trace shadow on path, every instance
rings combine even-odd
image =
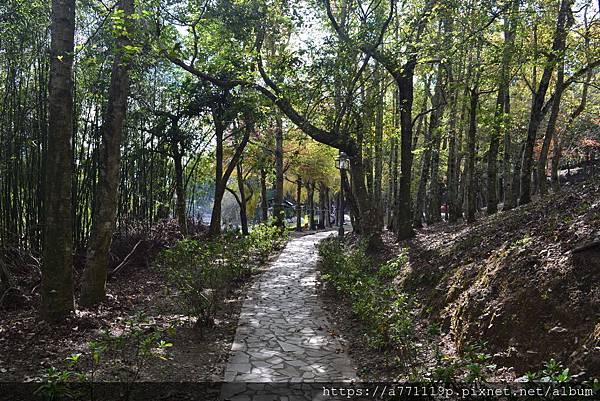
[[[356,380],[355,369],[349,357],[336,338],[327,331],[327,315],[317,294],[316,287],[316,267],[318,259],[316,243],[333,234],[333,230],[291,239],[280,255],[253,285],[249,290],[241,314],[224,380],[237,384],[224,384],[222,399],[251,400],[246,387],[253,387],[260,393],[261,386],[253,385],[244,386],[243,383],[347,382]],[[240,396],[232,398],[236,393]]]

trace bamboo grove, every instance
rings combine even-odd
[[[309,204],[310,226],[332,224],[325,214],[343,201],[350,215],[354,232],[364,237],[374,252],[381,246],[381,232],[387,228],[401,241],[414,235],[414,228],[447,220],[472,222],[482,213],[490,214],[520,206],[560,188],[560,170],[594,160],[600,147],[599,86],[600,3],[590,0],[373,0],[188,0],[184,1],[6,0],[0,7],[0,244],[3,264],[25,251],[41,262],[42,314],[49,319],[60,318],[73,309],[73,263],[82,260],[80,306],[93,306],[103,299],[112,238],[131,224],[149,229],[160,219],[175,218],[184,236],[200,221],[209,226],[209,235],[218,235],[225,224],[223,199],[231,195],[240,209],[242,232],[257,221],[275,217],[275,224],[285,224],[284,204]],[[348,156],[349,168],[340,174],[334,164],[339,151]]]

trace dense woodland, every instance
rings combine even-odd
[[[331,228],[343,221],[342,208],[350,219],[352,237],[363,242],[368,255],[388,253],[390,244],[413,239],[422,230],[443,225],[446,237],[495,214],[504,214],[564,193],[577,180],[594,179],[600,147],[600,3],[593,0],[304,0],[117,0],[5,0],[0,8],[0,307],[18,309],[25,298],[47,322],[61,322],[77,309],[94,308],[105,301],[108,276],[136,262],[149,265],[162,249],[175,243],[156,239],[166,235],[211,243],[229,235],[249,236],[260,223],[302,231]]]

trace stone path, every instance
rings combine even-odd
[[[326,314],[316,291],[316,267],[318,255],[314,244],[332,234],[331,230],[290,240],[279,257],[248,291],[248,297],[244,303],[225,375],[225,382],[314,382],[344,382],[356,380],[355,370],[350,359],[336,338],[329,334]],[[235,399],[252,399],[247,396]],[[229,386],[229,390],[241,387]]]

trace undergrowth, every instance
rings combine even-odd
[[[498,366],[492,362],[492,355],[487,352],[488,345],[484,342],[474,342],[465,346],[461,355],[446,355],[440,346],[439,339],[442,330],[438,324],[432,322],[423,333],[417,331],[413,315],[419,304],[408,294],[400,291],[393,281],[408,261],[408,255],[405,249],[396,258],[378,266],[365,251],[366,247],[362,244],[352,247],[347,246],[337,238],[330,238],[317,245],[321,259],[322,278],[340,295],[349,301],[353,312],[360,320],[364,326],[365,335],[369,346],[380,351],[393,351],[398,354],[394,360],[411,369],[410,377],[412,381],[461,382],[486,382],[498,376]],[[560,383],[569,382],[576,378],[556,360],[552,359],[544,363],[542,369],[522,377],[519,381]],[[428,366],[419,366],[417,359],[417,343],[423,341],[429,345],[432,359]],[[597,382],[584,382],[594,388],[598,386]],[[518,242],[528,243],[531,238],[525,237]]]
[[[144,315],[138,315],[126,321],[123,329],[115,333],[108,331],[104,331],[98,340],[89,342],[85,351],[73,353],[67,357],[67,367],[61,370],[51,366],[42,375],[42,381],[34,393],[46,400],[73,399],[83,399],[90,400],[103,399],[98,394],[97,384],[100,375],[105,375],[107,371],[113,375],[113,379],[122,384],[122,400],[128,400],[132,389],[132,384],[138,381],[146,368],[156,359],[168,360],[168,350],[173,344],[169,339],[175,335],[175,328],[159,329],[151,325],[149,320]]]
[[[183,312],[196,319],[196,326],[201,329],[212,326],[216,314],[232,288],[251,274],[254,267],[263,263],[270,254],[283,246],[287,238],[287,231],[266,223],[254,227],[248,236],[242,236],[236,231],[227,231],[217,238],[201,242],[194,239],[183,239],[170,248],[163,251],[156,260],[155,266],[164,276],[174,291],[173,298]]]
[[[350,301],[354,313],[365,325],[368,344],[372,347],[379,350],[394,350],[403,356],[402,360],[409,361],[414,353],[414,327],[411,312],[414,306],[414,302],[411,297],[404,293],[398,291],[391,281],[397,275],[399,270],[407,260],[407,254],[403,253],[395,259],[384,264],[375,272],[373,268],[373,262],[365,251],[365,245],[361,244],[349,251],[338,238],[331,238],[321,242],[318,248],[322,261],[323,279],[335,288],[335,290]]]

